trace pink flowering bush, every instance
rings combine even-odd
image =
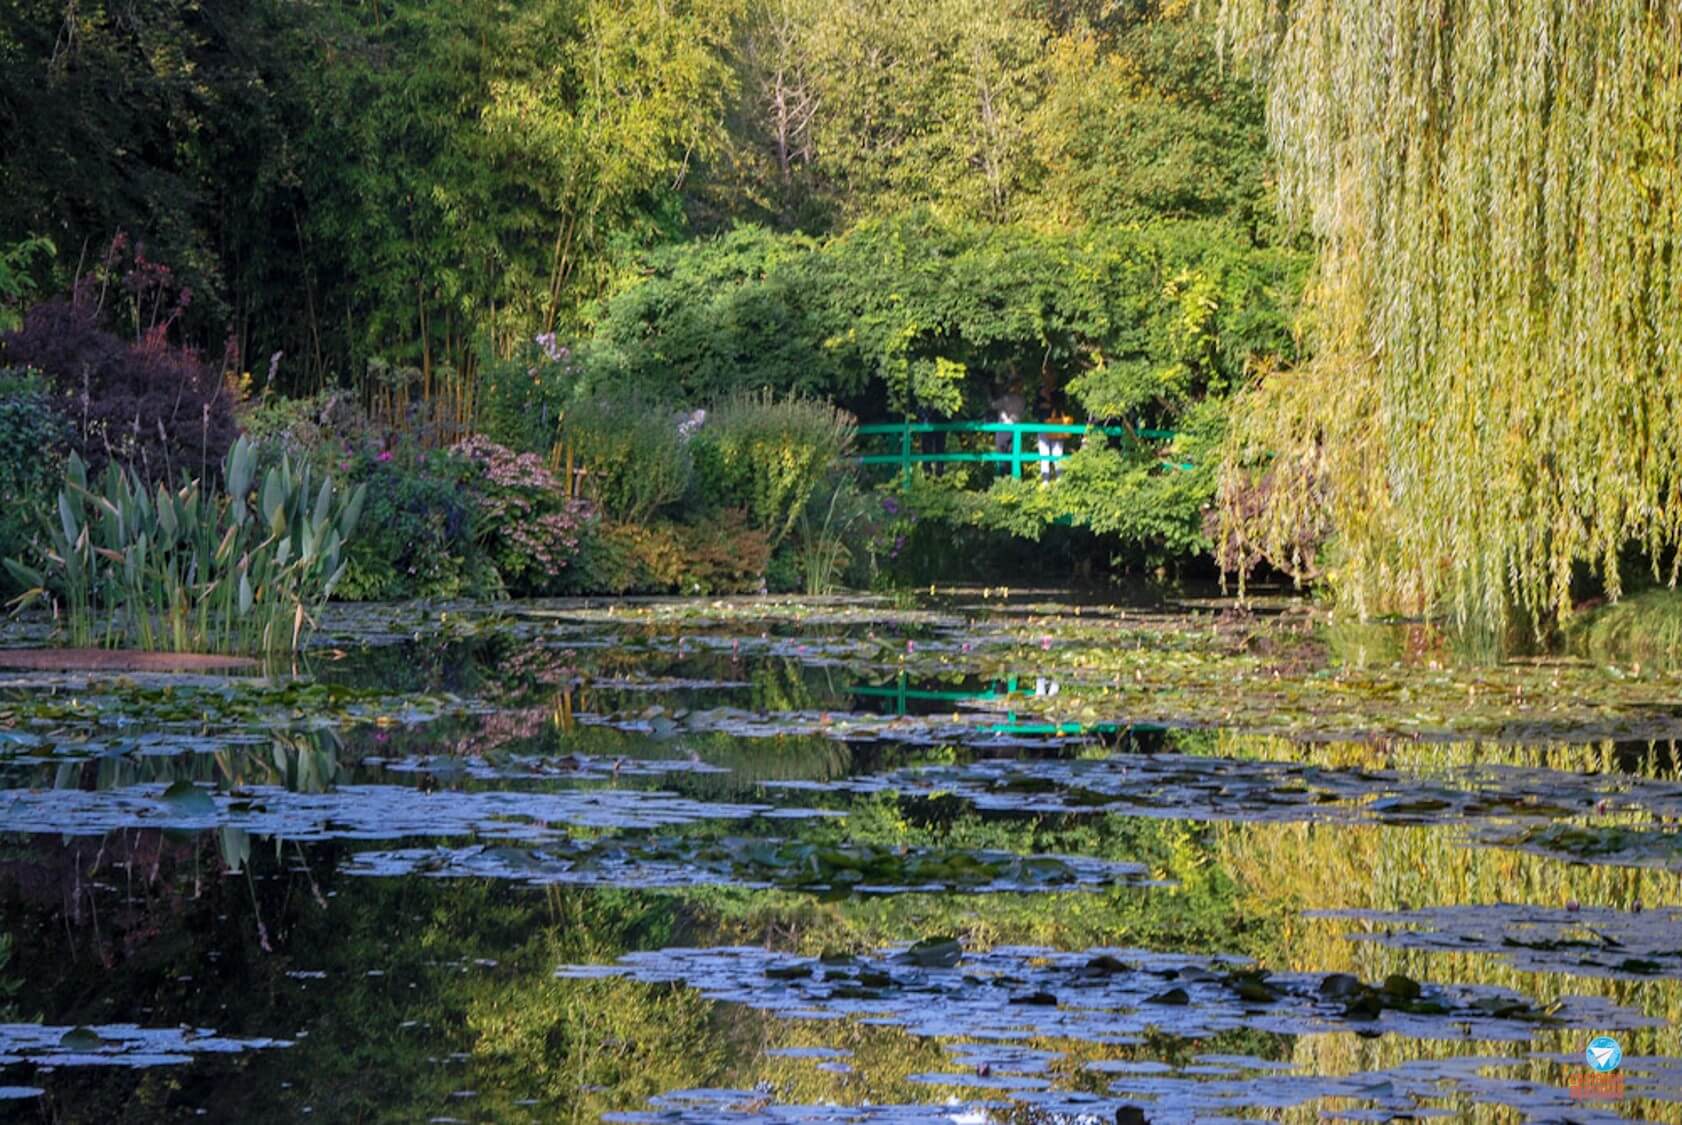
[[[472,435],[452,447],[451,454],[479,468],[475,491],[477,510],[476,536],[484,545],[509,592],[516,595],[538,595],[555,592],[563,585],[560,575],[577,553],[580,541],[595,513],[587,501],[567,498],[562,483],[534,453],[516,453],[480,435]]]

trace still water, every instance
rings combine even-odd
[[[866,599],[356,607],[337,610],[298,663],[239,675],[0,672],[0,1115],[23,1121],[1164,1122],[1246,1120],[1682,1121],[1682,673],[1569,659],[1472,660],[1420,626],[1345,627],[1290,601],[1243,613],[1220,601],[1110,604],[988,591],[909,604]],[[1584,1049],[1599,1034],[1618,1041],[1616,1070],[1592,1070]],[[4,643],[41,643],[27,622]]]

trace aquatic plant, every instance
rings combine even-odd
[[[343,572],[342,548],[356,526],[367,493],[360,486],[346,496],[325,479],[318,484],[308,463],[295,465],[285,456],[257,482],[255,445],[242,436],[229,451],[222,466],[223,488],[189,479],[173,492],[160,484],[152,491],[135,471],[112,463],[95,491],[80,456],[72,454],[37,564],[7,558],[4,565],[28,589],[14,603],[52,602],[74,644],[132,644],[149,651],[273,652],[297,648]]]
[[[820,504],[821,495],[814,495],[799,517],[796,529],[796,542],[800,568],[806,594],[817,596],[833,594],[840,588],[843,575],[853,560],[853,552],[848,542],[854,537],[854,526],[874,507],[874,498],[861,494],[849,478],[843,477],[835,481],[828,499]],[[822,518],[814,518],[814,512],[821,506]]]

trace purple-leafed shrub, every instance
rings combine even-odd
[[[234,414],[235,394],[219,367],[205,362],[197,350],[169,341],[169,330],[191,297],[187,289],[171,292],[170,271],[136,253],[135,266],[122,275],[120,288],[135,338],[126,341],[107,327],[103,298],[111,293],[109,273],[87,277],[70,296],[32,306],[19,328],[0,337],[0,365],[36,368],[50,379],[55,404],[70,424],[72,445],[95,475],[112,459],[130,466],[150,481],[173,481],[183,473],[213,478],[239,432]],[[106,262],[112,264],[120,242]]]

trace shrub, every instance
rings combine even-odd
[[[36,259],[50,259],[56,255],[56,247],[49,238],[34,237],[0,248],[0,331],[11,331],[21,323],[20,309],[28,304],[37,287],[37,281],[33,273],[33,264]]]
[[[1571,650],[1598,662],[1651,661],[1672,667],[1682,652],[1682,595],[1672,588],[1661,587],[1647,590],[1613,604],[1595,608],[1574,618],[1564,630]]]
[[[856,426],[851,414],[816,399],[793,397],[778,400],[769,392],[728,398],[710,413],[694,439],[697,491],[702,499],[745,509],[755,526],[765,531],[773,548],[789,533],[821,482],[851,450]]]
[[[605,515],[629,523],[646,523],[658,510],[682,498],[690,482],[692,467],[689,445],[679,427],[677,411],[634,393],[620,397],[600,397],[573,403],[561,422],[561,440],[570,446],[585,472],[585,488]]]
[[[367,487],[369,495],[361,530],[347,553],[348,568],[338,590],[341,596],[354,601],[501,593],[501,583],[487,554],[474,535],[478,512],[470,485],[477,472],[469,463],[440,451],[418,452],[406,446],[396,450],[363,450],[340,461],[336,468],[350,480]]]
[[[114,280],[117,259],[125,244],[119,239],[101,271],[84,279],[69,298],[43,302],[28,310],[19,329],[0,337],[0,362],[39,369],[50,379],[60,408],[71,424],[73,449],[96,475],[110,460],[131,467],[148,483],[172,483],[184,472],[207,480],[215,476],[239,432],[234,417],[235,393],[217,368],[206,363],[195,350],[169,342],[169,331],[191,298],[187,289],[174,290],[170,271],[136,252],[133,266],[120,279],[135,337],[128,343],[102,326],[104,287]]]
[[[632,593],[701,595],[756,592],[762,588],[771,552],[765,533],[748,526],[743,512],[726,510],[691,526],[660,520],[646,526],[605,520],[594,523],[581,540],[575,567],[565,576],[564,592],[623,595]]]
[[[711,518],[689,525],[680,525],[678,537],[685,559],[674,592],[689,595],[748,593],[761,589],[772,550],[768,537],[763,531],[748,526],[746,514],[739,510],[725,509]]]
[[[567,594],[600,594],[623,595],[639,588],[640,569],[633,540],[638,529],[633,525],[622,525],[601,518],[584,529],[572,564],[559,578],[557,592]]]
[[[137,472],[110,463],[97,493],[90,488],[85,464],[72,453],[38,568],[7,558],[6,569],[30,587],[19,603],[48,598],[62,603],[73,643],[88,644],[102,629],[104,642],[130,641],[148,650],[240,652],[297,649],[304,631],[343,573],[342,548],[356,527],[365,496],[363,487],[345,495],[324,479],[317,488],[311,468],[285,459],[256,481],[256,448],[242,437],[230,450],[221,469],[226,489],[191,479],[173,492],[159,484],[153,492]]]
[[[520,355],[506,360],[486,359],[480,367],[475,422],[478,432],[496,442],[522,452],[547,452],[554,443],[568,395],[579,378],[580,366],[567,346],[557,343],[553,334],[543,334],[526,347]]]
[[[40,529],[41,522],[51,508],[61,477],[63,453],[69,434],[67,423],[53,408],[45,381],[32,373],[0,370],[0,498],[0,558],[21,556]]]
[[[347,450],[370,444],[381,447],[385,444],[373,430],[353,392],[333,388],[305,398],[265,397],[240,409],[238,420],[243,432],[256,443],[264,454],[287,454],[295,458],[318,458],[342,442]]]
[[[567,498],[562,483],[534,453],[516,453],[477,434],[454,446],[451,455],[478,466],[476,538],[484,545],[509,592],[518,595],[554,593],[564,586],[558,577],[577,551],[582,527],[594,513],[587,502]]]

